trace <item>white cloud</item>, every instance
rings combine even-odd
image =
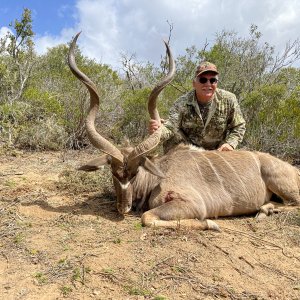
[[[6,36],[8,32],[12,33],[12,31],[7,27],[1,27],[0,30],[0,38],[2,38]]]
[[[44,36],[39,36],[35,37],[34,41],[35,45],[35,48],[39,55],[40,54],[44,54],[47,52],[48,48],[51,48],[56,46],[60,44],[64,44],[69,42],[74,34],[75,36],[76,30],[73,28],[63,28],[59,36],[55,36],[48,34],[42,35]]]
[[[174,27],[172,33],[171,45],[175,55],[184,54],[186,48],[194,45],[201,49],[207,39],[211,44],[214,40],[215,34],[223,30],[234,30],[241,36],[247,36],[251,24],[258,25],[258,29],[263,33],[263,40],[275,46],[278,51],[283,48],[288,40],[294,40],[299,37],[300,29],[300,18],[296,16],[300,9],[300,2],[296,0],[263,0],[259,1],[253,0],[218,0],[212,1],[200,0],[153,0],[149,1],[137,0],[108,0],[104,1],[90,0],[78,0],[76,6],[76,23],[73,28],[64,29],[59,36],[45,36],[36,38],[36,45],[40,51],[58,44],[68,42],[75,33],[82,30],[82,34],[79,40],[79,45],[84,54],[103,63],[110,64],[116,68],[120,67],[120,52],[135,54],[140,61],[151,61],[157,63],[164,52],[162,38],[167,38],[169,34],[169,21]]]
[[[1,27],[0,30],[0,39],[5,38],[5,36],[9,33],[13,33],[10,28],[6,27]],[[5,42],[5,46],[8,46],[9,42],[7,39]]]

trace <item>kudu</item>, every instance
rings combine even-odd
[[[215,218],[221,216],[232,216],[250,214],[261,211],[261,215],[269,215],[275,207],[270,201],[273,192],[282,198],[286,204],[300,205],[300,179],[299,172],[296,168],[285,162],[268,154],[248,151],[231,151],[227,152],[211,151],[198,151],[185,145],[179,146],[160,158],[152,161],[145,156],[159,144],[162,129],[157,130],[140,144],[134,147],[120,150],[98,133],[95,128],[95,120],[99,107],[99,97],[94,83],[78,69],[75,61],[74,50],[79,32],[72,41],[68,57],[69,66],[74,75],[86,86],[90,94],[90,106],[86,120],[86,131],[91,144],[106,154],[89,162],[79,169],[87,171],[95,171],[105,164],[110,165],[117,198],[117,208],[120,213],[124,214],[130,211],[134,201],[139,209],[146,204],[150,210],[143,213],[142,218],[143,225],[150,226],[176,227],[177,225],[195,228],[219,230],[218,225],[207,218]],[[159,113],[156,108],[156,101],[159,94],[175,75],[175,63],[167,42],[166,44],[169,61],[169,70],[167,75],[158,83],[149,96],[148,109],[151,118],[160,121]]]

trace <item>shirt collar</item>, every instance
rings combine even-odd
[[[196,108],[197,106],[198,108],[198,102],[196,96],[196,92],[194,88],[190,93],[189,97],[188,98],[187,104],[192,106]],[[215,91],[213,98],[211,101],[211,103],[218,102],[218,95],[217,97],[218,91],[218,87]]]

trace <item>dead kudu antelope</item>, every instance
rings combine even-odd
[[[150,209],[142,214],[142,224],[148,226],[174,227],[181,226],[194,228],[218,230],[218,224],[208,219],[223,216],[233,216],[251,214],[258,212],[262,215],[268,215],[273,211],[274,205],[269,201],[273,192],[282,198],[285,204],[292,205],[300,205],[300,179],[299,172],[296,168],[285,162],[268,154],[258,152],[240,151],[219,152],[215,151],[199,151],[183,145],[178,147],[155,161],[148,159],[146,155],[158,145],[160,139],[161,131],[157,131],[135,147],[120,150],[98,133],[95,128],[95,120],[99,105],[99,98],[94,83],[84,74],[77,67],[74,56],[74,49],[79,34],[77,34],[71,44],[68,59],[72,73],[88,88],[90,95],[90,106],[86,120],[86,129],[90,143],[106,154],[89,162],[79,169],[87,171],[95,171],[105,164],[110,165],[117,198],[117,209],[123,215],[131,210],[134,201],[140,209],[145,202]],[[169,72],[154,88],[149,98],[148,106],[150,117],[154,119],[160,120],[156,105],[157,96],[173,78],[175,74],[175,64],[168,45],[166,44],[169,61]]]

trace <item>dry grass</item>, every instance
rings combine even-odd
[[[112,179],[111,173],[108,167],[96,172],[89,172],[77,171],[70,167],[61,172],[59,176],[59,180],[57,184],[57,189],[67,191],[70,193],[78,194],[88,192],[111,193],[113,192]]]
[[[87,160],[86,153],[69,153],[67,157],[57,153],[22,155],[18,157],[2,157],[3,163],[0,167],[0,295],[1,299],[118,299],[149,299],[153,300],[194,299],[299,299],[300,291],[300,211],[287,212],[259,221],[251,217],[229,218],[216,220],[222,229],[222,233],[197,231],[142,228],[139,215],[130,214],[123,218],[118,215],[111,191],[111,181],[106,170],[88,174],[75,171],[79,163]]]

